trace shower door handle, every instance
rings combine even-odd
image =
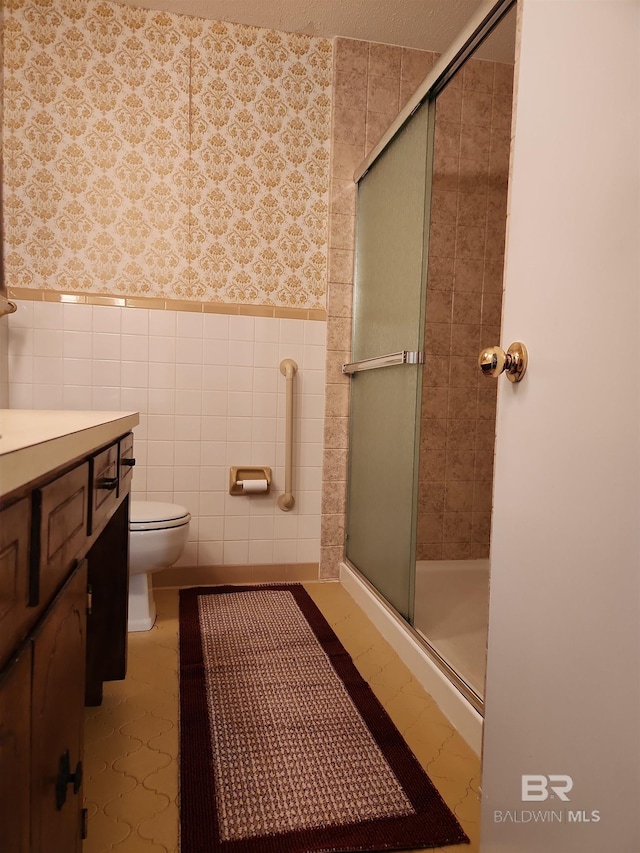
[[[346,363],[342,365],[342,373],[348,375],[352,375],[358,372],[390,366],[405,364],[424,364],[424,353],[421,351],[401,351],[398,352],[350,363]]]

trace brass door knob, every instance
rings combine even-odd
[[[482,350],[479,356],[478,363],[483,375],[497,378],[504,371],[511,382],[520,382],[527,369],[528,355],[525,345],[520,342],[514,342],[506,352],[499,346],[489,347]]]

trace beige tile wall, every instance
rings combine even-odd
[[[418,522],[418,559],[462,559],[488,557],[489,551],[497,383],[479,375],[477,357],[481,347],[500,344],[503,268],[510,139],[513,66],[472,59],[437,99],[425,345],[427,357],[423,378],[423,391]]]
[[[349,380],[341,374],[341,364],[350,359],[356,189],[353,177],[354,171],[397,115],[402,106],[432,68],[436,54],[393,46],[338,38],[334,43],[334,74],[332,116],[329,234],[329,255],[326,388],[320,577],[337,577],[344,550],[348,433]]]

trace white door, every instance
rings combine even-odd
[[[640,5],[637,0],[520,0],[521,33],[507,247],[502,347],[521,339],[529,349],[529,370],[520,385],[500,378],[493,516],[490,620],[483,764],[482,853],[640,852],[640,583],[639,351],[640,219],[639,163],[640,157]]]

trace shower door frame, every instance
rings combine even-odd
[[[443,55],[369,154],[354,172],[354,182],[358,183],[422,104],[428,101],[430,138],[432,144],[435,119],[435,99],[481,44],[493,31],[517,2],[517,0],[487,0],[461,30],[450,47]],[[426,652],[434,663],[480,715],[484,715],[484,700],[455,670],[421,632],[402,616],[396,610],[357,567],[344,556],[345,562],[380,603],[401,619],[405,628]],[[430,206],[430,196],[425,206],[425,224],[428,225]],[[423,279],[422,286],[426,297],[428,282]],[[426,256],[428,257],[428,231],[425,237]],[[416,428],[416,445],[419,441],[419,424]],[[428,261],[423,270],[423,276],[428,275]],[[413,616],[413,595],[411,595],[411,619]],[[415,567],[413,581],[415,584]]]

